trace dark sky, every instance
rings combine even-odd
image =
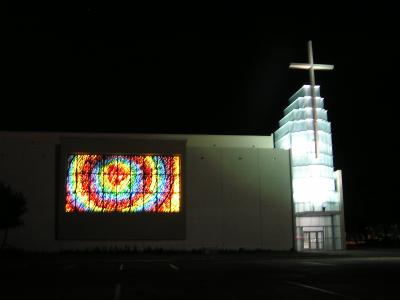
[[[233,134],[263,135],[272,133],[277,129],[289,96],[308,81],[307,72],[287,69],[290,62],[305,62],[307,58],[306,40],[313,39],[316,63],[335,64],[335,71],[316,74],[332,126],[336,169],[343,169],[345,193],[346,219],[349,226],[387,222],[399,222],[400,207],[396,189],[399,165],[397,158],[397,137],[399,69],[399,35],[395,25],[398,17],[393,7],[334,5],[332,0],[325,7],[315,6],[251,7],[235,2],[206,6],[200,3],[159,5],[155,3],[127,5],[86,3],[82,4],[19,2],[8,2],[3,39],[3,86],[1,130],[80,131],[107,132]]]

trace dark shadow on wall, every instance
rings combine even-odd
[[[0,182],[0,201],[1,205],[0,216],[0,229],[4,230],[4,234],[2,242],[0,248],[2,251],[7,245],[7,241],[9,229],[14,228],[23,224],[21,217],[27,210],[26,205],[26,200],[25,196],[21,193],[13,190],[10,186]]]

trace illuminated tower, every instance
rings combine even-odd
[[[325,250],[344,249],[344,227],[341,170],[334,172],[330,121],[328,123],[327,112],[324,108],[324,99],[320,97],[320,87],[315,85],[314,70],[333,70],[333,65],[321,65],[313,63],[312,44],[308,42],[309,64],[291,64],[290,68],[309,70],[311,85],[305,85],[296,92],[289,100],[289,105],[284,111],[284,116],[279,123],[280,127],[274,134],[276,148],[291,149],[292,182],[296,247],[297,251],[310,250]]]

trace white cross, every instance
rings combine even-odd
[[[313,112],[313,127],[314,131],[315,151],[316,158],[318,158],[318,138],[317,117],[316,108],[315,85],[315,77],[314,70],[333,70],[334,65],[319,64],[314,64],[312,44],[312,41],[308,41],[308,63],[291,63],[289,67],[291,69],[296,69],[309,70],[309,72],[311,87],[312,106]]]

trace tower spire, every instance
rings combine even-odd
[[[317,159],[319,150],[318,145],[318,131],[317,114],[316,107],[315,84],[315,70],[333,70],[334,65],[319,64],[314,64],[313,54],[312,41],[308,41],[308,63],[291,63],[289,66],[290,69],[296,69],[309,70],[310,83],[311,87],[312,108],[313,114],[313,127],[314,133],[315,151],[315,155]]]

